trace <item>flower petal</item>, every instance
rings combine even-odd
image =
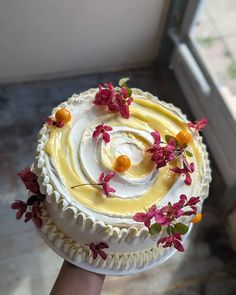
[[[102,172],[99,177],[99,183],[103,182],[103,181],[105,174]]]
[[[188,173],[186,173],[185,176],[185,184],[187,185],[191,185],[192,183],[192,179],[190,174]]]
[[[115,174],[114,172],[110,172],[105,176],[104,180],[105,182],[109,182],[111,179],[112,178],[116,175]]]
[[[24,223],[25,222],[26,223],[30,221],[33,217],[34,216],[33,212],[26,212],[25,217]]]
[[[144,221],[146,217],[146,213],[138,212],[140,213],[136,213],[133,217],[133,220],[139,222],[144,222]]]
[[[107,259],[107,255],[104,251],[100,250],[97,250],[99,255],[100,255],[103,260],[106,260]]]
[[[103,135],[103,139],[106,143],[110,142],[110,135],[106,132],[104,132]]]
[[[151,134],[154,139],[155,144],[158,144],[159,145],[161,139],[160,134],[158,131],[153,131],[155,132],[151,132]]]
[[[112,131],[113,129],[111,126],[105,125],[103,127],[105,131]]]
[[[26,211],[27,210],[25,210],[21,208],[20,208],[16,214],[16,218],[17,220],[21,219],[21,218]]]
[[[102,242],[100,243],[96,246],[100,249],[102,249],[109,248],[108,244],[104,243],[106,242]]]
[[[31,191],[32,193],[36,193],[36,194],[40,193],[39,186],[37,180],[37,175],[30,170],[30,168],[27,168],[18,173],[19,178],[20,177],[26,188],[27,189]]]

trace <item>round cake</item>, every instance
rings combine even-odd
[[[74,95],[54,109],[38,135],[38,141],[35,161],[30,171],[21,172],[20,175],[29,190],[28,206],[31,210],[31,217],[36,223],[43,238],[55,251],[69,261],[86,269],[103,273],[119,274],[134,273],[151,267],[160,263],[177,250],[184,251],[183,241],[192,224],[200,221],[202,204],[208,193],[211,178],[207,151],[198,132],[207,124],[205,119],[191,123],[179,109],[160,100],[151,94],[135,88],[130,89],[127,85],[128,79],[121,79],[117,88],[109,82],[96,88]],[[38,188],[32,189],[32,178]]]

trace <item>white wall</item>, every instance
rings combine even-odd
[[[18,80],[34,79],[39,77],[52,76],[72,73],[85,72],[115,68],[148,62],[154,60],[157,54],[159,34],[161,30],[160,21],[164,13],[165,0],[1,0],[0,5],[0,82]]]

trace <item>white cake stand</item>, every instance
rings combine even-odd
[[[60,256],[67,261],[76,266],[86,270],[92,272],[100,274],[118,276],[132,275],[140,273],[148,270],[163,263],[175,254],[177,250],[174,248],[170,248],[163,254],[158,257],[156,261],[153,261],[153,262],[142,267],[134,267],[128,270],[114,270],[106,268],[102,268],[94,265],[92,265],[86,262],[82,262],[77,260],[72,260],[60,249],[55,246],[55,244],[50,241],[47,237],[41,230],[42,229],[37,228],[38,231],[40,235],[49,247],[53,250]],[[192,224],[191,223],[188,233],[184,236],[183,241],[184,243],[187,238],[192,228]]]

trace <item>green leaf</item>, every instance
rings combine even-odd
[[[122,87],[127,87],[127,83],[129,80],[129,78],[127,77],[123,78],[121,78],[118,83],[119,86]]]
[[[129,98],[130,96],[131,98],[132,92],[132,90],[128,87],[126,87],[127,93]]]
[[[162,226],[160,224],[156,223],[155,223],[150,227],[149,232],[151,235],[154,235],[160,232],[162,228]]]
[[[187,150],[185,151],[187,156],[189,157],[193,157],[193,154],[189,151]]]
[[[180,233],[182,235],[186,234],[188,231],[188,226],[184,225],[186,224],[180,223],[176,223],[174,226],[173,232],[176,233]]]
[[[176,146],[179,146],[179,143],[177,139],[173,136],[169,135],[165,135],[165,140],[168,144],[170,140],[171,139],[175,140],[176,144]]]
[[[167,232],[169,235],[173,232],[173,228],[170,224],[167,228]]]

